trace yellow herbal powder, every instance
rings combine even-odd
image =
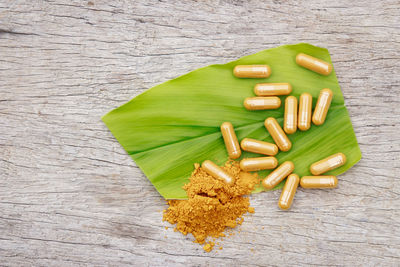
[[[200,244],[205,244],[207,236],[216,238],[225,236],[223,233],[226,227],[233,228],[242,223],[243,219],[242,215],[247,212],[254,213],[254,208],[250,207],[249,198],[243,196],[249,194],[259,182],[258,175],[240,171],[239,162],[229,161],[222,168],[231,175],[235,177],[235,184],[231,186],[209,175],[201,168],[199,164],[195,164],[195,170],[191,173],[190,182],[183,187],[188,196],[188,200],[168,200],[169,208],[164,210],[163,221],[167,221],[172,224],[176,224],[176,229],[185,235],[191,233],[194,237],[196,242]],[[214,243],[209,241],[203,248],[208,252],[213,249]]]

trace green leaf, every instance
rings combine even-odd
[[[292,95],[297,97],[304,92],[309,92],[313,97],[314,107],[320,90],[324,88],[330,88],[334,94],[331,106],[325,123],[320,126],[312,125],[310,130],[289,135],[293,145],[291,151],[278,153],[277,158],[280,163],[290,159],[295,165],[295,171],[299,176],[310,175],[309,166],[314,162],[337,152],[343,152],[347,157],[347,164],[326,174],[337,175],[343,173],[361,159],[361,154],[334,70],[329,76],[322,76],[295,64],[295,57],[300,51],[331,63],[330,55],[326,49],[302,43],[295,45],[287,45],[262,51],[223,65],[213,65],[199,69],[154,87],[139,95],[127,103],[105,115],[102,119],[127,152],[134,160],[162,196],[167,199],[183,199],[187,197],[182,187],[187,182],[193,169],[193,165],[208,159],[222,165],[228,158],[219,128],[223,122],[228,121],[234,125],[239,140],[247,137],[274,142],[262,124],[267,117],[275,117],[282,126],[284,104],[279,109],[262,111],[248,111],[243,106],[243,100],[249,96],[254,96],[253,89],[255,84],[262,82],[290,82],[293,87]],[[233,76],[232,69],[238,64],[268,64],[272,71],[271,77],[264,79],[240,79]],[[261,155],[244,152],[242,157],[253,157]],[[271,171],[261,171],[259,177],[263,177]],[[285,97],[280,97],[283,104]],[[262,191],[259,187],[255,192]]]

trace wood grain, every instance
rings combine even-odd
[[[2,0],[0,6],[0,266],[238,266],[294,266],[326,265],[349,266],[400,266],[400,114],[399,110],[400,100],[400,1],[218,1],[118,1],[28,1]],[[248,217],[235,235],[222,241],[224,249],[206,253],[188,237],[175,232],[161,221],[162,211],[167,205],[100,120],[101,115],[122,104],[146,89],[197,68],[216,63],[223,63],[260,50],[297,42],[307,42],[329,49],[364,158],[352,169],[340,177],[339,189],[333,190],[299,190],[292,209],[285,213],[277,208],[278,192],[261,193],[250,197],[256,213]]]

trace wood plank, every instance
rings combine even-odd
[[[294,265],[398,266],[400,262],[400,198],[399,101],[400,45],[400,1],[293,1],[222,1],[218,4],[208,1],[127,1],[115,2],[95,0],[87,1],[19,1],[4,0],[0,4],[0,266],[130,266],[269,265],[273,266]],[[261,193],[250,197],[256,213],[247,217],[237,233],[222,242],[224,249],[206,253],[188,236],[175,232],[160,220],[166,203],[116,141],[100,119],[101,115],[122,104],[146,89],[197,68],[216,63],[223,63],[260,50],[297,42],[307,42],[329,49],[363,155],[359,164],[341,176],[339,188],[328,192],[321,190],[307,191],[299,189],[293,208],[286,213],[277,208],[278,192]]]

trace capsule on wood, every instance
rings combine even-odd
[[[303,53],[299,53],[296,57],[296,63],[301,66],[325,76],[329,75],[332,71],[332,69],[333,69],[331,64],[322,60]]]
[[[312,105],[312,98],[311,94],[308,93],[304,93],[300,95],[299,107],[298,122],[298,127],[301,131],[305,131],[309,129],[311,125]]]
[[[273,171],[263,180],[262,185],[267,189],[271,189],[275,187],[278,184],[285,178],[294,171],[294,165],[292,161],[287,161],[283,163],[278,167],[278,168]]]
[[[245,151],[256,153],[273,156],[277,154],[278,152],[278,147],[274,144],[268,142],[257,140],[256,139],[244,138],[241,142],[241,148]]]
[[[264,124],[266,128],[281,151],[289,151],[292,145],[290,141],[275,118],[270,117],[265,120]]]
[[[230,159],[236,159],[240,157],[241,156],[241,152],[238,140],[234,131],[233,125],[229,122],[225,122],[220,126],[221,131],[228,154]]]
[[[244,100],[244,105],[246,109],[251,110],[259,110],[276,109],[280,107],[281,103],[281,102],[280,98],[276,97],[249,97]]]
[[[292,87],[290,83],[260,83],[255,85],[254,89],[254,93],[258,96],[270,96],[283,95],[287,95],[291,93],[292,89]]]
[[[249,171],[256,171],[269,169],[273,169],[277,166],[278,162],[276,158],[274,157],[257,157],[255,158],[246,158],[241,160],[240,163],[240,168],[244,171],[248,172]]]
[[[310,170],[313,175],[319,175],[339,167],[345,164],[346,162],[346,156],[342,153],[337,153],[312,164],[310,167]]]
[[[267,65],[236,65],[233,72],[236,77],[243,78],[265,78],[269,77],[271,73],[271,68]]]
[[[202,164],[202,168],[210,175],[215,178],[221,180],[229,185],[233,185],[235,182],[235,178],[226,172],[220,167],[211,161],[209,160],[205,160]]]
[[[320,94],[317,103],[315,107],[313,115],[312,120],[315,125],[321,125],[323,124],[325,120],[332,100],[333,94],[331,90],[327,88],[326,88],[322,90],[321,89]]]
[[[288,134],[292,134],[296,132],[297,130],[297,98],[293,96],[288,96],[285,101],[284,123],[284,131]]]
[[[281,209],[286,210],[290,208],[292,204],[293,200],[295,194],[300,180],[298,175],[296,174],[290,174],[287,178],[279,199],[278,205]]]
[[[303,176],[300,181],[300,183],[301,187],[306,188],[312,189],[323,188],[333,188],[337,187],[338,181],[336,177],[334,176]]]

